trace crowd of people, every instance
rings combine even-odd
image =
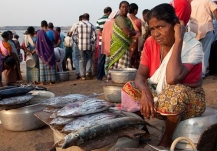
[[[95,73],[98,80],[103,80],[104,76],[110,81],[110,70],[118,68],[134,68],[138,69],[136,79],[125,84],[122,90],[122,109],[130,112],[134,112],[146,118],[155,117],[166,120],[166,128],[164,133],[158,146],[162,148],[169,147],[172,142],[172,137],[176,127],[180,121],[186,119],[202,115],[206,109],[205,100],[205,94],[202,85],[202,81],[209,73],[217,77],[216,58],[217,41],[215,34],[217,35],[213,23],[217,17],[217,7],[216,3],[210,0],[174,0],[169,4],[161,4],[155,7],[150,10],[146,9],[142,11],[142,19],[137,17],[139,6],[134,3],[130,4],[126,1],[122,1],[119,5],[119,10],[113,10],[109,7],[104,8],[104,15],[97,20],[96,27],[88,21],[90,17],[88,13],[79,16],[79,21],[73,25],[65,38],[61,33],[61,29],[58,26],[55,31],[53,24],[45,21],[41,21],[41,30],[37,31],[32,27],[28,28],[22,47],[26,55],[33,58],[36,63],[34,67],[26,67],[27,82],[31,82],[44,84],[48,83],[52,84],[56,82],[56,71],[65,71],[70,68],[66,60],[70,58],[70,64],[72,69],[75,67],[77,78],[82,80],[91,79]],[[12,34],[9,30],[2,34],[3,39],[0,43],[0,70],[4,72],[7,85],[16,81],[22,79],[19,66],[20,52],[20,45],[16,40],[12,40]],[[140,139],[144,141],[149,141],[149,130],[145,127],[146,134]],[[214,55],[210,58],[210,49]],[[206,72],[209,66],[210,73]]]

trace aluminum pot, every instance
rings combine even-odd
[[[122,87],[116,86],[105,86],[103,87],[105,99],[110,102],[117,103],[121,103],[121,91]]]
[[[65,81],[69,81],[69,72],[64,71],[62,72],[57,72],[57,80],[62,82]]]
[[[207,107],[205,112],[201,115],[203,116],[188,119],[180,122],[174,133],[173,138],[174,139],[178,138],[179,137],[186,137],[190,139],[194,144],[197,144],[202,133],[210,126],[216,123],[217,123],[217,110]],[[181,141],[177,143],[176,147],[180,149],[186,149],[184,150],[191,149],[191,145],[189,144],[185,141]]]
[[[36,113],[42,111],[45,107],[42,106],[38,104],[34,104],[29,106],[23,107],[17,109],[5,110],[0,111],[0,117],[3,127],[8,130],[15,131],[27,131],[37,129],[42,127],[46,125],[46,124],[33,115]],[[42,91],[33,91],[31,92],[37,95],[34,99],[40,98],[44,98],[44,99],[53,97],[55,96],[52,92]]]
[[[112,81],[116,83],[128,83],[126,82],[135,80],[137,69],[133,68],[117,68],[119,69],[114,69],[110,70],[111,74]]]

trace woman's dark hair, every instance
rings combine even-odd
[[[134,3],[131,3],[129,6],[129,12],[130,14],[134,13],[135,10],[138,10],[138,5]]]
[[[27,28],[27,34],[29,34],[34,35],[35,29],[34,27],[30,26]]]
[[[119,5],[119,9],[123,3],[124,3],[128,4],[129,7],[129,3],[130,2],[124,1],[122,1]]]
[[[13,35],[12,31],[8,30],[7,32],[11,35]]]
[[[148,21],[152,18],[156,18],[157,20],[161,20],[165,21],[170,24],[175,25],[179,20],[175,13],[175,11],[173,7],[169,4],[165,4],[167,3],[158,5],[152,9],[150,11],[147,15],[147,21],[150,22]]]
[[[10,34],[8,31],[4,31],[1,36],[3,36],[1,37],[5,39],[9,38]]]

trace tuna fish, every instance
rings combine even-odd
[[[88,96],[80,94],[71,94],[69,95],[63,96],[53,97],[55,98],[50,98],[42,102],[41,104],[48,107],[57,108],[61,108],[70,103],[78,102],[79,100],[79,102],[83,101],[83,99],[91,97],[94,97],[92,96]]]
[[[53,119],[50,123],[52,125],[60,126],[58,125],[62,126],[60,125],[65,125],[69,123],[75,119],[73,118],[67,118],[61,117],[57,117]]]
[[[0,101],[0,105],[4,106],[15,105],[22,104],[27,102],[31,100],[34,96],[30,94],[26,94],[28,95],[25,95],[13,97],[3,99]]]
[[[72,117],[85,115],[93,113],[95,113],[107,110],[111,107],[115,106],[114,105],[113,103],[107,102],[107,101],[94,98],[89,98],[89,99],[82,102],[71,103],[67,105],[61,109],[57,112],[57,116],[66,117]]]
[[[87,141],[95,138],[98,136],[103,136],[107,134],[109,134],[114,131],[117,131],[122,128],[136,125],[143,125],[147,123],[143,120],[139,118],[129,117],[123,117],[119,118],[113,119],[106,121],[103,122],[103,123],[82,129],[74,133],[74,132],[71,133],[67,135],[62,139],[55,144],[51,150],[56,150],[53,148],[58,147],[62,147],[62,149],[65,149],[72,146],[78,146]]]
[[[0,91],[0,99],[12,97],[17,96],[23,95],[29,92],[35,88],[31,87],[24,88],[20,87],[14,87],[16,88],[11,88],[3,90]]]
[[[112,113],[108,113],[105,112],[101,113],[97,113],[84,116],[76,118],[76,119],[65,125],[63,129],[62,128],[62,132],[66,133],[75,132],[79,130],[80,129],[93,126],[94,125],[99,124],[107,120],[113,119],[117,117],[119,115]]]

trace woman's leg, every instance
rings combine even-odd
[[[164,133],[162,137],[160,142],[159,142],[158,146],[169,147],[170,147],[172,143],[172,139],[174,132],[182,117],[182,114],[178,114],[180,115],[173,115],[167,116],[165,123],[166,121],[166,128]]]

